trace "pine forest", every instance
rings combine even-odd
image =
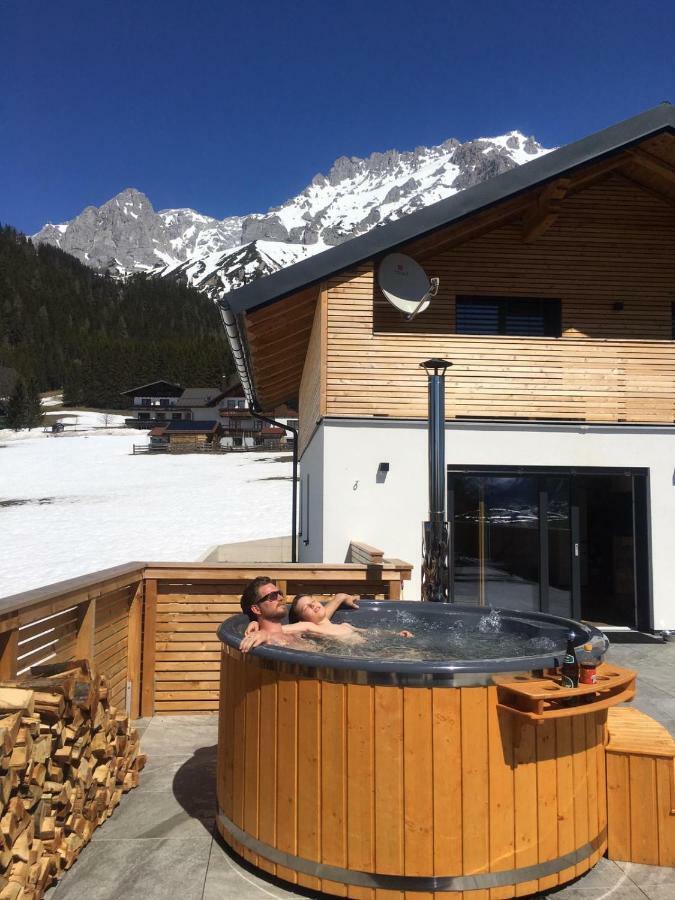
[[[211,300],[194,289],[168,279],[135,274],[124,282],[94,271],[60,249],[44,244],[36,245],[11,227],[0,227],[0,370],[13,369],[24,382],[36,385],[40,391],[64,388],[64,404],[98,408],[125,409],[129,401],[120,392],[162,378],[187,386],[219,385],[222,376],[233,372],[232,360],[216,307]]]

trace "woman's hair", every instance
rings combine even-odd
[[[301,593],[296,595],[293,599],[289,611],[289,623],[293,624],[301,621],[301,619],[297,611],[297,604],[301,598],[311,596],[311,595],[305,593]]]

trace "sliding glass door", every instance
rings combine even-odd
[[[648,546],[647,477],[645,471],[520,469],[516,470],[466,470],[448,472],[448,513],[451,524],[451,591],[454,602],[550,612],[557,615],[580,617],[601,623],[645,628],[650,619]]]

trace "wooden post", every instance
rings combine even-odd
[[[388,582],[389,586],[389,600],[401,600],[401,589],[402,585],[400,580],[392,580]]]
[[[17,659],[18,653],[18,642],[19,632],[18,627],[6,631],[0,634],[0,680],[11,680],[15,678],[17,673],[18,663]]]
[[[142,578],[130,603],[129,614],[127,659],[127,712],[132,719],[138,718],[140,714],[141,692],[142,625],[144,582]]]
[[[88,659],[93,665],[95,652],[96,599],[91,599],[78,605],[77,612],[77,633],[75,651],[76,657],[80,659]]]
[[[154,716],[155,668],[156,646],[157,596],[157,581],[149,578],[145,583],[142,674],[141,703],[140,713],[142,717]]]

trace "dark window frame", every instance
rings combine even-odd
[[[554,339],[562,337],[562,301],[556,298],[480,295],[457,295],[455,299],[455,333],[465,335],[518,337]],[[467,322],[466,327],[462,325],[460,308],[463,304],[477,312],[481,306],[488,310],[496,307],[496,330],[489,327],[492,323],[484,319],[482,329],[471,329],[471,322]],[[534,334],[528,331],[516,330],[509,326],[509,318],[526,317],[526,306],[531,304],[532,313],[538,313],[538,316],[532,316],[532,322],[541,322],[542,334]]]

